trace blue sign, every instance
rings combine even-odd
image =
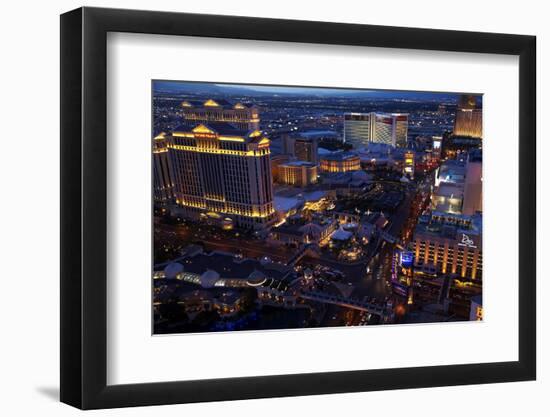
[[[400,296],[404,297],[408,297],[408,293],[409,291],[408,286],[405,285],[400,283],[392,283],[392,288],[394,293]]]
[[[402,251],[400,254],[400,265],[404,268],[408,268],[412,267],[414,259],[414,253],[410,251]]]

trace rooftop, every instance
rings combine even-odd
[[[202,253],[188,257],[180,261],[185,271],[201,275],[209,270],[217,272],[221,278],[238,279],[248,279],[256,270],[268,278],[283,279],[292,270],[289,268],[281,268],[279,265],[271,267],[270,263],[265,263],[252,259],[237,259],[234,255],[218,252],[213,252],[208,254]]]
[[[197,134],[215,134],[223,136],[239,137],[244,139],[248,142],[257,142],[263,140],[269,140],[264,137],[261,131],[257,130],[244,130],[232,124],[225,122],[194,122],[189,122],[181,124],[173,130],[173,133],[179,133],[186,134],[190,133]]]
[[[225,122],[191,122],[187,123],[183,123],[176,127],[173,132],[178,132],[187,133],[191,132],[198,127],[202,125],[217,133],[221,135],[242,136],[246,136],[249,132],[249,131],[241,129],[229,123]]]
[[[238,102],[234,103],[229,101],[225,99],[210,99],[204,100],[184,100],[181,104],[181,108],[191,108],[214,107],[220,107],[226,109],[241,109],[252,108],[253,106]]]
[[[435,236],[443,237],[455,240],[460,233],[465,233],[469,236],[475,236],[481,238],[482,230],[482,214],[475,214],[470,216],[466,215],[462,215],[434,212],[430,215],[421,216],[415,229],[415,233],[429,234]]]
[[[322,155],[321,158],[322,159],[326,160],[341,161],[354,158],[358,158],[358,157],[355,153],[349,152],[332,152],[334,153]]]
[[[310,167],[314,167],[317,165],[313,163],[306,161],[290,161],[292,162],[283,163],[279,166],[293,166],[300,167],[298,166]]]

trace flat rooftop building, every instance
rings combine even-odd
[[[293,273],[292,268],[276,264],[250,259],[239,259],[235,255],[221,252],[204,253],[200,252],[169,264],[163,269],[165,278],[170,279],[175,279],[189,283],[199,285],[204,288],[230,287],[239,288],[253,287],[261,285],[270,279],[283,280]]]
[[[277,179],[280,184],[302,187],[306,187],[316,183],[318,173],[316,164],[311,162],[301,161],[292,161],[278,165],[278,175]]]

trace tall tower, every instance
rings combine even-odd
[[[375,124],[375,132],[374,136],[370,141],[378,143],[383,143],[389,145],[396,146],[395,140],[394,129],[394,120],[391,115],[383,114],[374,114]]]
[[[174,194],[174,188],[172,171],[169,159],[165,133],[161,133],[153,139],[153,195],[155,202],[163,204],[169,203],[173,200]]]
[[[395,146],[400,147],[407,147],[408,129],[408,114],[400,113],[393,113],[392,116],[394,126],[393,133],[395,137]]]
[[[477,138],[482,138],[482,109],[477,107],[476,97],[472,95],[460,95],[457,108],[453,133],[456,136],[463,136]]]
[[[375,135],[375,126],[374,113],[344,113],[344,142],[350,144],[355,148],[359,148],[365,146],[372,141]]]
[[[402,113],[346,113],[344,116],[344,141],[351,144],[356,148],[365,146],[370,142],[382,143],[397,147],[406,147],[407,143],[408,127],[408,114]]]
[[[194,124],[191,128],[185,125],[179,127],[168,136],[167,143],[175,180],[174,191],[177,205],[181,208],[181,215],[194,220],[205,219],[214,222],[231,220],[237,226],[249,229],[262,230],[271,225],[275,218],[273,203],[272,178],[270,160],[270,142],[259,130],[252,131],[242,130],[229,123],[211,122]]]
[[[470,151],[466,165],[466,170],[464,184],[464,196],[462,213],[466,215],[472,215],[478,212],[482,212],[482,153],[480,149]]]

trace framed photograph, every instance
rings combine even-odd
[[[92,8],[81,8],[61,15],[61,401],[83,409],[182,403],[534,380],[536,375],[535,268],[536,229],[535,194],[535,38],[528,36],[242,17]]]

